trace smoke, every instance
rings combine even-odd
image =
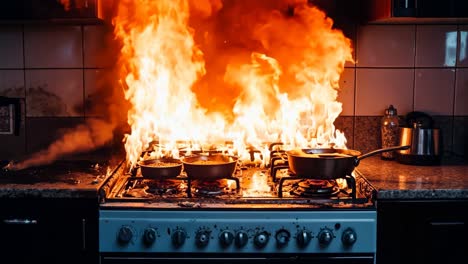
[[[112,144],[115,138],[122,138],[120,124],[125,124],[128,107],[121,88],[116,82],[116,73],[110,70],[105,72],[95,81],[96,91],[85,99],[86,112],[91,115],[100,116],[100,118],[88,118],[84,123],[72,128],[67,129],[63,131],[56,141],[50,144],[47,148],[33,154],[28,159],[18,162],[11,162],[4,168],[10,170],[19,170],[34,166],[49,164],[66,155],[91,151],[104,146]]]
[[[122,124],[126,124],[126,117],[128,109],[128,102],[124,99],[123,90],[120,84],[117,83],[118,79],[118,74],[114,69],[108,68],[99,70],[94,81],[95,86],[95,90],[85,98],[84,106],[74,106],[77,112],[82,112],[86,111],[86,116],[91,116],[97,118],[87,118],[85,122],[75,127],[66,129],[58,136],[58,139],[51,143],[47,148],[34,153],[26,159],[21,161],[12,161],[4,168],[10,170],[21,170],[29,167],[50,164],[56,160],[71,154],[88,152],[110,144],[123,138]],[[103,33],[98,41],[105,47],[104,51],[97,55],[96,60],[109,62],[106,65],[113,65],[117,59],[119,46],[118,48],[119,43],[116,43],[112,34],[112,28],[108,27],[102,27],[107,31]],[[71,8],[83,8],[87,1],[81,0],[56,0],[58,4],[62,5],[65,11],[70,11]],[[102,1],[102,8],[109,12],[108,16],[113,16],[114,2],[105,0],[107,1]],[[110,26],[110,21],[106,21]]]
[[[64,155],[74,153],[89,151],[95,149],[104,145],[112,140],[113,136],[112,132],[115,126],[109,122],[97,119],[90,119],[84,124],[79,125],[75,128],[67,130],[58,140],[54,142],[46,149],[33,154],[32,157],[24,161],[16,163],[11,162],[4,168],[11,170],[19,170],[34,166],[49,164]]]

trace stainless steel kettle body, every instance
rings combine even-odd
[[[430,165],[437,164],[440,160],[440,130],[436,128],[424,128],[414,127],[416,128],[400,127],[400,146],[408,145],[411,147],[406,150],[401,150],[397,152],[397,159],[400,163],[418,165]]]

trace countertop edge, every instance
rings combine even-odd
[[[54,189],[27,189],[3,188],[0,192],[0,198],[98,198],[98,189],[94,190],[72,189],[62,189],[58,188]]]
[[[377,200],[406,200],[429,199],[468,199],[468,189],[430,189],[408,190],[389,190],[381,189],[377,191]]]

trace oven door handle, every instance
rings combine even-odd
[[[24,225],[34,225],[38,224],[38,221],[34,219],[5,219],[4,218],[3,223],[7,224]]]

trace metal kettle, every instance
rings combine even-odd
[[[397,152],[397,161],[404,164],[417,165],[432,165],[440,163],[440,129],[433,127],[432,118],[426,114],[419,112],[412,112],[407,115],[406,121],[407,121],[406,127],[400,127],[400,136],[399,143],[401,146],[408,145],[411,147],[406,150],[401,150]]]

